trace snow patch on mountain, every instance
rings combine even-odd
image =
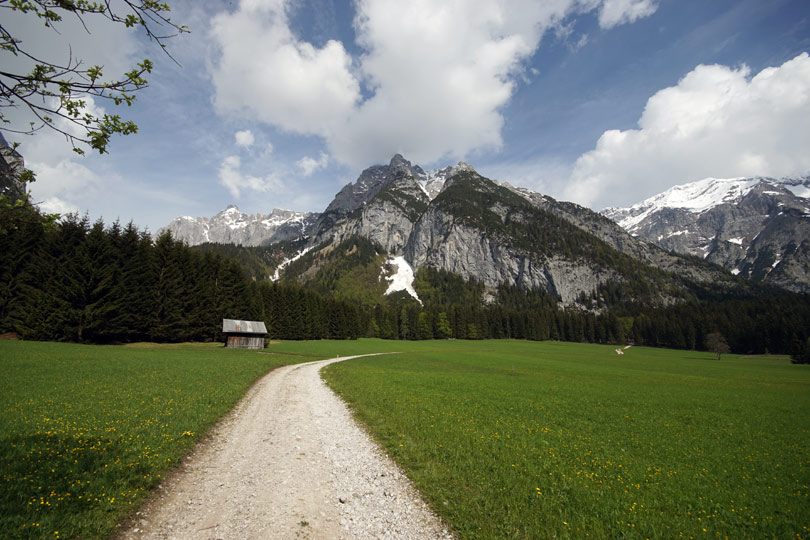
[[[301,258],[314,248],[314,246],[310,246],[301,250],[295,255],[282,261],[276,269],[273,275],[268,277],[269,280],[274,282],[279,280],[280,276],[280,273],[285,267]]]
[[[810,176],[799,178],[772,178],[764,177],[717,179],[711,178],[675,187],[630,207],[605,209],[602,213],[633,235],[654,243],[666,250],[698,256],[724,267],[735,274],[798,291],[810,290],[810,275],[807,252],[810,235],[808,224],[810,216]]]
[[[792,192],[795,196],[803,198],[810,198],[810,185],[803,184],[793,185],[785,184],[784,187],[788,190]]]
[[[447,178],[453,173],[454,167],[446,167],[442,169],[423,171],[415,178],[418,184],[431,201],[439,195],[444,188]]]
[[[385,264],[395,267],[395,274],[385,277],[390,283],[385,293],[387,295],[400,291],[405,291],[422,305],[422,303],[413,287],[414,277],[414,273],[412,268],[402,256],[397,256],[388,259]],[[385,271],[385,265],[382,270]]]

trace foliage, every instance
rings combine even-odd
[[[137,132],[137,125],[131,121],[124,120],[118,115],[104,114],[99,117],[86,107],[86,98],[99,98],[117,105],[133,103],[136,92],[147,86],[146,74],[150,73],[154,65],[147,58],[118,78],[107,78],[101,65],[86,66],[82,58],[74,58],[69,43],[60,53],[64,55],[66,61],[58,62],[34,55],[11,26],[0,24],[0,49],[3,53],[27,60],[32,67],[29,73],[0,69],[0,124],[0,129],[14,133],[32,134],[46,127],[63,134],[78,154],[85,153],[76,143],[84,143],[100,153],[106,153],[111,135],[116,134],[128,135]],[[0,3],[0,8],[38,18],[44,26],[59,34],[59,24],[65,16],[76,17],[84,24],[88,18],[103,18],[128,28],[139,27],[165,51],[165,41],[173,36],[162,32],[163,27],[170,33],[188,32],[187,28],[172,22],[168,15],[170,8],[167,2],[152,0],[122,0],[115,8],[113,3],[88,0],[11,0]],[[11,107],[28,109],[33,119],[28,126],[10,126],[11,122],[2,110]]]
[[[117,522],[135,509],[221,415],[230,410],[254,380],[275,366],[299,362],[302,358],[202,345],[120,347],[46,343],[0,341],[0,468],[0,539],[109,538]]]
[[[4,190],[0,189],[0,235],[9,233],[27,225],[38,225],[48,228],[52,227],[58,218],[58,214],[45,214],[41,212],[32,204],[30,195],[27,191],[27,186],[36,180],[34,173],[29,169],[23,169],[18,176],[10,179],[17,185]]]
[[[810,364],[810,337],[805,340],[795,338],[791,350],[791,363],[798,364]]]
[[[324,377],[354,409],[357,415],[462,538],[788,538],[805,537],[810,516],[810,469],[805,448],[810,425],[807,415],[794,414],[810,407],[810,374],[779,358],[724,357],[721,362],[710,361],[711,355],[632,347],[618,357],[611,346],[505,341],[473,343],[457,341],[390,344],[402,354],[358,359],[328,366]],[[298,346],[282,344],[277,349],[293,352]],[[319,344],[300,344],[314,353]]]
[[[275,287],[266,282],[258,283],[248,278],[238,262],[210,251],[192,249],[165,233],[154,239],[131,224],[123,228],[117,222],[108,228],[100,221],[91,226],[86,218],[70,215],[51,228],[44,219],[23,222],[17,227],[0,230],[0,278],[0,333],[15,332],[25,339],[68,341],[94,343],[210,341],[220,340],[222,319],[230,318],[265,321],[272,337],[282,336],[288,339],[351,338],[358,336],[361,325],[358,307],[291,286]]]
[[[387,285],[385,281],[380,279],[381,269],[386,258],[385,251],[375,243],[362,237],[353,237],[336,245],[322,244],[289,265],[285,270],[283,282],[299,284],[325,295],[329,295],[342,300],[359,302],[363,305],[373,305],[382,301]]]
[[[793,294],[782,291],[777,294],[739,299],[693,301],[639,313],[633,317],[632,338],[635,343],[653,346],[686,349],[697,349],[704,345],[706,336],[715,331],[724,336],[732,352],[761,354],[766,352],[789,353],[795,339],[806,340],[810,335],[810,296],[803,294]]]
[[[375,200],[387,201],[398,207],[411,222],[416,222],[421,215],[427,210],[428,204],[422,200],[416,198],[410,194],[404,191],[395,183],[391,183],[380,190],[375,196]]]
[[[263,280],[273,275],[276,268],[287,258],[296,253],[305,246],[306,241],[302,238],[297,240],[274,243],[268,246],[246,246],[234,244],[204,243],[192,248],[204,252],[210,251],[238,261],[251,279],[257,281]]]
[[[417,270],[414,285],[422,304],[404,292],[385,296],[387,282],[380,276],[386,255],[380,246],[361,238],[351,238],[338,245],[321,245],[289,265],[281,284],[271,284],[263,279],[283,258],[300,249],[303,240],[273,246],[252,248],[210,244],[192,249],[164,234],[154,240],[133,225],[109,227],[70,215],[59,224],[28,206],[19,219],[0,220],[0,332],[17,331],[23,338],[105,343],[145,340],[162,341],[219,340],[221,318],[264,319],[272,337],[295,339],[378,337],[389,339],[501,339],[557,340],[606,344],[635,344],[685,349],[705,349],[707,334],[721,332],[733,353],[791,352],[810,338],[810,297],[757,286],[740,290],[691,285],[693,291],[672,306],[656,305],[663,282],[647,282],[644,272],[630,273],[627,282],[607,282],[591,295],[582,295],[576,306],[560,307],[556,298],[544,290],[526,291],[505,283],[494,289],[445,271],[424,268]],[[239,261],[251,268],[249,275]]]
[[[717,354],[717,359],[721,361],[721,355],[729,353],[730,349],[728,344],[723,336],[716,332],[706,335],[706,349],[710,352]]]

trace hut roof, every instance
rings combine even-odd
[[[259,334],[267,334],[267,330],[264,322],[260,321],[248,321],[228,319],[223,319],[223,323],[222,332],[225,333]]]

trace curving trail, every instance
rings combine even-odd
[[[231,539],[411,539],[452,538],[447,529],[430,511],[397,467],[356,424],[345,405],[321,380],[319,370],[330,363],[357,357],[357,355],[277,368],[258,381],[232,412],[214,430],[211,441],[201,446],[159,490],[159,494],[140,511],[119,537],[125,539],[198,539],[202,540]]]

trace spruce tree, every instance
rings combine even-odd
[[[159,236],[154,245],[154,256],[152,260],[152,270],[155,276],[155,282],[152,291],[152,302],[150,318],[150,339],[159,342],[175,342],[180,340],[180,333],[183,328],[182,321],[183,317],[184,299],[188,292],[183,289],[185,285],[182,270],[182,262],[179,249],[182,245],[174,241],[169,232],[165,232]]]

